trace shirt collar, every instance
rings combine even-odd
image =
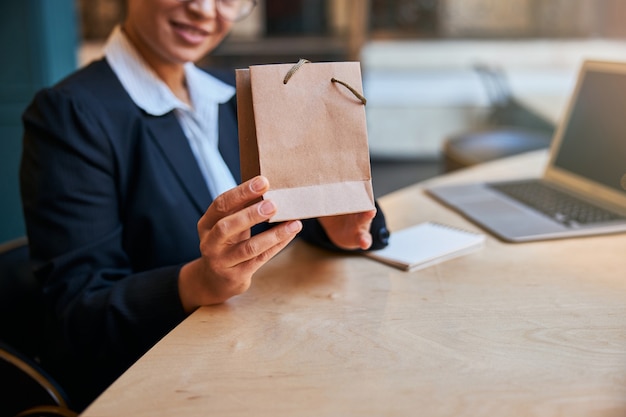
[[[107,60],[115,73],[135,104],[151,115],[161,116],[175,109],[190,110],[189,106],[177,98],[168,87],[147,64],[132,45],[118,25],[114,30],[107,41],[104,51]],[[231,99],[235,93],[234,87],[221,81],[195,66],[191,61],[185,64],[185,74],[187,83],[195,109],[199,110],[209,105],[224,103]]]

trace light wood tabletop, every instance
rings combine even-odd
[[[201,308],[171,332],[134,365],[85,411],[84,416],[273,416],[473,416],[626,416],[626,234],[518,244],[504,243],[489,236],[482,250],[409,274],[361,256],[330,253],[297,240],[256,274],[250,291],[221,305]],[[430,219],[477,232],[481,229],[424,195],[423,182],[383,197],[380,202],[392,231]],[[475,167],[431,180],[440,183],[486,178],[539,175],[546,160],[546,152],[536,152]]]

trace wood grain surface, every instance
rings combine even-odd
[[[219,306],[201,308],[170,333],[111,386],[83,415],[88,416],[452,416],[579,416],[626,417],[626,234],[508,245],[489,236],[483,250],[413,273],[403,272],[358,255],[339,255],[297,241],[257,273],[250,291]],[[477,227],[425,196],[420,183],[382,198],[381,202],[392,231],[428,219],[477,231]],[[432,180],[438,182],[455,182],[482,178],[539,175],[547,157],[541,151],[481,166]]]

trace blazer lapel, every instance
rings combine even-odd
[[[151,116],[147,116],[147,125],[150,131],[150,134],[162,152],[166,160],[170,162],[170,167],[176,174],[183,188],[190,199],[194,202],[200,213],[204,213],[212,201],[209,191],[185,136],[174,114],[171,112],[165,115],[157,117]]]

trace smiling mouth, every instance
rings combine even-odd
[[[180,31],[183,31],[193,36],[202,36],[202,37],[210,35],[210,33],[204,30],[198,28],[194,26],[185,24],[183,23],[172,21],[171,23],[174,28]]]

